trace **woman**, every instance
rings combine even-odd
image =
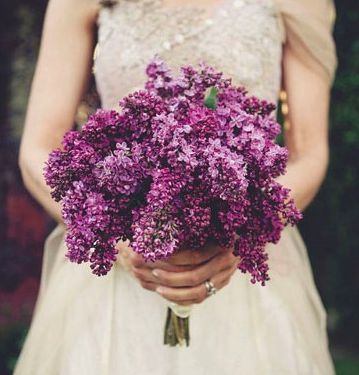
[[[65,260],[64,229],[60,224],[47,240],[40,293],[32,325],[15,371],[16,375],[87,374],[209,374],[252,374],[329,375],[335,373],[327,346],[326,315],[314,283],[306,250],[296,228],[286,228],[278,245],[268,247],[271,280],[266,287],[251,284],[247,276],[235,271],[237,259],[229,252],[224,253],[214,246],[199,252],[185,250],[165,261],[146,265],[125,243],[120,243],[121,257],[110,274],[100,279],[91,275],[87,265],[74,265]],[[61,222],[59,206],[52,201],[42,176],[42,168],[49,152],[60,145],[63,134],[72,127],[75,112],[91,72],[95,35],[98,29],[98,55],[93,66],[103,107],[116,109],[119,98],[143,85],[145,64],[157,53],[173,67],[204,60],[245,86],[251,93],[276,102],[281,84],[286,90],[290,109],[285,137],[290,153],[288,169],[280,182],[289,188],[298,207],[304,209],[313,199],[324,177],[328,160],[328,121],[329,93],[335,67],[335,54],[331,33],[333,6],[330,0],[195,0],[125,0],[100,2],[96,0],[49,0],[39,59],[33,83],[20,155],[20,164],[26,186],[51,215]],[[191,343],[189,348],[171,348],[163,345],[162,334],[168,301],[194,305],[191,317]],[[210,280],[219,292],[209,299],[205,280]]]

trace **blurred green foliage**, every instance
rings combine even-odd
[[[0,331],[0,374],[3,375],[12,373],[16,363],[19,352],[22,346],[28,330],[27,324],[15,322],[9,326],[3,327]]]
[[[337,375],[355,375],[359,374],[359,360],[353,357],[354,356],[342,355],[336,355],[338,356],[334,356],[335,366],[336,371]]]

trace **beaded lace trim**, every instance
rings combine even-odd
[[[98,20],[98,46],[94,66],[97,83],[104,107],[116,107],[118,99],[132,90],[142,86],[145,79],[144,68],[150,59],[155,55],[162,57],[171,67],[176,68],[184,64],[194,64],[203,61],[223,71],[226,76],[231,76],[235,82],[244,85],[252,93],[271,100],[277,100],[280,82],[282,31],[279,14],[273,2],[269,0],[220,0],[210,9],[196,5],[174,6],[165,6],[163,0],[121,0],[111,7],[105,7],[100,12]]]

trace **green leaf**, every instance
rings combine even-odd
[[[215,87],[211,87],[207,90],[204,101],[204,105],[208,108],[215,110],[217,106],[217,101],[218,89]]]

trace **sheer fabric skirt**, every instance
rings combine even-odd
[[[286,228],[278,245],[269,246],[271,279],[265,287],[250,284],[249,277],[238,271],[227,286],[219,292],[193,308],[190,320],[191,343],[189,347],[167,347],[163,345],[163,332],[167,309],[166,301],[155,293],[143,289],[130,273],[118,263],[107,276],[99,278],[92,274],[87,264],[79,265],[71,263],[65,258],[64,229],[59,225],[50,235],[46,242],[40,291],[32,323],[15,371],[15,375],[196,375],[235,375],[332,375],[334,371],[328,348],[326,328],[326,314],[314,283],[306,249],[296,228]]]

